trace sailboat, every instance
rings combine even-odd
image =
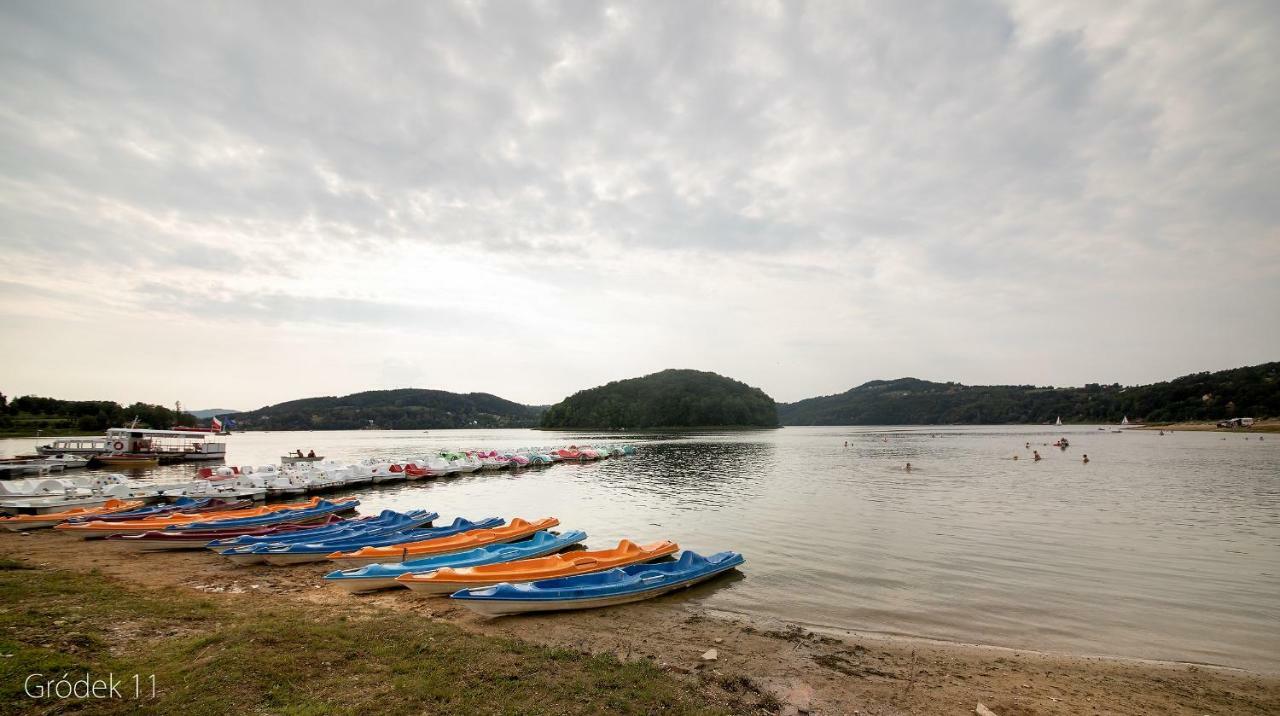
[[[1055,424],[1056,426],[1060,426],[1063,424],[1060,416],[1058,416],[1056,421]]]
[[[1130,424],[1128,420],[1127,416],[1128,415],[1124,416],[1121,422],[1121,425],[1128,425]]]

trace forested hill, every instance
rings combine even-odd
[[[128,426],[136,417],[140,426],[158,429],[167,429],[175,425],[195,426],[196,419],[188,413],[179,413],[163,406],[138,402],[124,407],[113,401],[76,401],[34,396],[22,396],[9,400],[0,393],[0,435],[34,435],[39,432],[45,435],[90,434],[103,433],[107,428]]]
[[[542,420],[543,428],[604,429],[626,429],[703,427],[777,427],[778,420],[775,402],[761,390],[714,373],[691,370],[666,370],[642,377],[618,381],[576,393],[548,409]]]
[[[1213,420],[1236,416],[1260,418],[1280,416],[1280,361],[1212,373],[1198,373],[1151,385],[1131,386],[1089,384],[1074,388],[1022,386],[968,386],[956,383],[937,383],[911,378],[869,382],[839,395],[819,397],[777,406],[783,425],[842,425],[1046,423],[1060,416],[1065,423],[1117,423],[1127,415],[1131,421],[1162,422]]]
[[[487,393],[460,394],[437,390],[417,389],[399,389],[361,392],[341,397],[319,397],[290,401],[235,415],[236,428],[243,430],[325,430],[360,429],[372,426],[381,429],[484,428],[536,427],[546,407],[522,405]]]

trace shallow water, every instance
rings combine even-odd
[[[627,436],[641,450],[628,458],[361,489],[362,509],[429,507],[445,516],[559,517],[564,527],[586,529],[591,547],[610,546],[622,537],[643,541],[669,538],[698,551],[738,550],[746,555],[745,578],[717,582],[694,595],[707,607],[828,627],[1054,651],[1204,662],[1269,671],[1280,670],[1280,434],[1263,441],[1213,433],[1112,432],[1082,427],[999,427],[929,428],[787,428],[773,431]],[[231,460],[241,465],[273,462],[298,447],[339,459],[408,455],[440,447],[513,447],[591,441],[585,434],[495,431],[246,433],[227,437]],[[171,466],[147,474],[170,479],[195,472],[193,466]],[[29,452],[34,441],[4,440],[0,453]],[[1073,442],[1065,452],[1048,446],[1061,434]],[[1033,463],[1027,440],[1045,459]]]

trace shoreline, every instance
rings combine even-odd
[[[606,609],[487,620],[445,599],[396,590],[354,596],[322,584],[321,576],[333,568],[327,564],[239,567],[209,552],[124,553],[105,541],[85,541],[43,531],[28,535],[0,533],[0,554],[42,568],[99,573],[128,587],[158,590],[175,597],[212,598],[237,610],[255,610],[267,605],[295,605],[330,619],[397,614],[451,626],[474,635],[615,658],[622,663],[647,662],[694,689],[710,703],[729,704],[734,712],[843,714],[970,713],[981,702],[998,714],[1068,714],[1097,709],[1112,713],[1273,713],[1280,710],[1280,676],[1231,667],[1059,654],[995,646],[961,644],[890,635],[860,634],[711,610],[698,605],[699,590],[715,590],[714,582],[652,601]],[[714,661],[701,658],[711,648],[719,653]]]
[[[1129,426],[1134,430],[1154,430],[1196,432],[1216,432],[1247,435],[1253,433],[1280,433],[1280,420],[1272,419],[1257,420],[1251,427],[1225,428],[1219,427],[1213,422],[1146,423],[1139,426]]]

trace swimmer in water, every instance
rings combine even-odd
[[[1019,457],[1016,453],[1012,458],[1015,461],[1019,459]]]
[[[906,471],[909,472],[913,469],[911,463],[907,462],[905,468]]]
[[[1085,454],[1082,461],[1084,464],[1088,464],[1090,462],[1089,458],[1087,454]]]
[[[1033,450],[1033,457],[1034,461],[1038,461],[1042,460],[1042,458],[1036,450]]]

